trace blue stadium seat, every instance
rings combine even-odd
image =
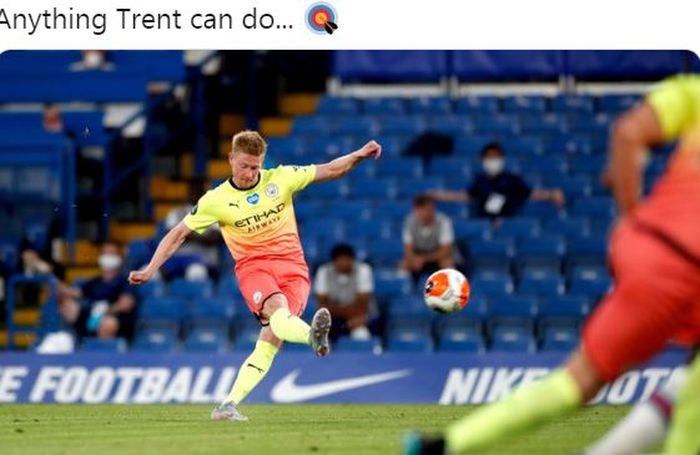
[[[499,328],[493,333],[492,340],[490,347],[490,352],[523,353],[531,353],[536,351],[536,344],[533,335],[525,330],[515,327],[509,327],[505,326]]]
[[[376,134],[378,131],[378,123],[374,118],[367,116],[356,116],[345,116],[341,117],[336,120],[336,129],[339,134],[351,134],[364,137],[370,134]]]
[[[177,331],[171,327],[159,327],[154,328],[149,328],[137,331],[134,341],[132,345],[132,350],[138,352],[155,352],[162,353],[171,352],[175,350],[177,346]]]
[[[387,349],[392,352],[405,352],[418,353],[423,352],[427,353],[433,351],[433,342],[431,338],[424,337],[416,338],[388,337]]]
[[[604,266],[606,258],[606,241],[604,237],[582,237],[580,238],[573,238],[569,240],[567,249],[566,268],[570,269],[578,265]]]
[[[423,176],[423,167],[420,159],[403,158],[401,159],[385,159],[376,169],[376,175],[378,176],[406,178],[419,178]]]
[[[527,96],[509,96],[503,99],[503,107],[505,112],[529,114],[541,114],[547,111],[547,100],[544,96],[534,95],[529,95]]]
[[[235,308],[232,303],[232,301],[225,298],[203,298],[191,302],[186,311],[185,316],[185,320],[189,329],[205,328],[221,328],[225,330],[234,315]]]
[[[558,326],[556,325],[550,325],[544,329],[541,335],[541,350],[545,352],[571,352],[579,343],[579,334],[577,329],[567,325]]]
[[[561,270],[561,259],[565,251],[565,244],[564,239],[556,234],[550,235],[543,235],[542,238],[534,239],[521,242],[518,247],[515,262],[519,270],[537,268],[550,270],[557,273]]]
[[[300,137],[289,136],[285,137],[272,137],[268,139],[268,149],[272,151],[277,156],[288,158],[297,157],[303,154],[305,147],[305,141]]]
[[[470,133],[475,128],[469,117],[457,115],[447,115],[437,115],[429,119],[428,130],[434,132],[454,136],[462,135]]]
[[[356,114],[359,110],[359,105],[358,100],[350,97],[344,97],[322,96],[315,111],[319,114],[329,114],[333,115],[344,114]]]
[[[140,300],[144,300],[148,299],[152,297],[164,297],[166,293],[166,287],[163,281],[158,279],[153,279],[134,288],[137,296]]]
[[[421,116],[399,116],[397,117],[387,117],[378,122],[380,134],[385,135],[401,135],[414,136],[419,134],[426,129],[426,122]]]
[[[528,136],[516,136],[512,137],[507,137],[502,139],[501,142],[506,154],[512,157],[519,156],[527,156],[525,157],[539,156],[544,154],[546,150],[546,143],[544,139],[540,137]]]
[[[171,282],[168,287],[168,296],[183,299],[187,301],[196,301],[203,298],[211,297],[213,294],[213,285],[210,280],[198,281],[189,281],[183,278],[178,278]]]
[[[554,204],[550,202],[529,200],[524,205],[518,214],[524,217],[545,220],[561,217],[561,210]]]
[[[489,237],[491,232],[490,223],[488,220],[482,219],[469,219],[467,220],[461,221],[454,223],[454,229],[456,238],[461,239],[474,240],[485,239]]]
[[[506,240],[483,240],[481,241],[474,241],[469,244],[470,259],[470,263],[473,268],[502,267],[509,267],[514,250],[513,243]]]
[[[347,186],[347,197],[355,199],[361,199],[365,200],[372,199],[379,199],[381,200],[393,198],[397,194],[397,189],[395,180],[390,178],[381,178],[379,179],[367,179],[362,184],[350,185]]]
[[[185,340],[184,347],[185,351],[191,352],[210,353],[221,353],[226,351],[227,347],[227,338],[225,329],[219,328],[208,327],[204,328],[197,328],[191,331]]]
[[[169,298],[152,297],[144,301],[139,307],[139,324],[145,327],[173,327],[177,328],[184,314],[184,306],[181,299],[169,297]]]
[[[387,115],[400,115],[404,114],[406,110],[406,106],[403,99],[395,98],[386,97],[384,98],[369,98],[364,101],[363,106],[364,113],[378,115],[376,114]]]
[[[481,353],[485,352],[486,348],[486,344],[482,335],[477,333],[460,331],[456,330],[451,329],[441,332],[438,345],[438,351],[445,352],[458,352]]]
[[[590,311],[590,306],[589,299],[585,297],[573,295],[566,295],[552,298],[541,299],[538,306],[540,318],[559,318],[573,319],[580,322]]]
[[[573,294],[582,295],[586,296],[596,303],[607,293],[610,288],[612,281],[610,277],[603,277],[595,279],[585,279],[578,277],[574,277],[571,282],[569,292]]]
[[[477,114],[494,114],[500,111],[500,107],[498,98],[494,96],[471,96],[457,99],[455,107],[455,111],[460,113]]]
[[[569,171],[572,175],[581,174],[587,174],[597,176],[604,171],[606,164],[606,156],[593,156],[571,155],[569,158]]]
[[[510,275],[497,272],[478,271],[470,277],[471,287],[474,289],[478,289],[479,294],[487,297],[492,296],[499,296],[512,293],[514,289],[513,281]]]
[[[571,218],[565,219],[551,218],[545,220],[545,223],[543,231],[543,236],[547,236],[551,234],[561,235],[568,239],[586,237],[589,232],[589,223],[587,218]]]
[[[598,134],[600,133],[607,134],[612,123],[613,117],[604,113],[595,115],[587,114],[583,114],[571,115],[569,118],[570,131],[573,133],[588,133],[586,134],[594,133]]]
[[[293,134],[306,134],[310,135],[327,134],[333,132],[333,125],[327,116],[318,116],[312,115],[310,116],[298,116],[294,118],[292,129]]]
[[[230,299],[239,298],[241,294],[240,293],[238,282],[234,274],[229,272],[222,275],[218,283],[216,295],[221,298]]]
[[[247,316],[242,324],[236,327],[234,331],[234,347],[236,351],[252,352],[258,339],[261,328],[260,324],[253,318],[251,319],[248,314]]]
[[[592,192],[592,186],[589,179],[584,177],[569,177],[561,179],[558,183],[551,182],[551,186],[558,186],[564,193],[567,200],[590,196]]]
[[[313,236],[335,241],[340,241],[345,239],[345,224],[342,220],[336,219],[324,218],[322,219],[318,219],[306,221],[302,224],[300,224],[299,229],[300,234],[304,236]]]
[[[540,172],[543,176],[543,183],[558,182],[566,179],[565,173],[567,168],[567,163],[562,157],[552,156],[548,156],[545,160],[537,156],[527,156],[520,160],[519,165],[519,170],[524,173],[535,172]]]
[[[537,237],[540,233],[541,228],[539,220],[535,219],[521,218],[505,218],[498,227],[494,230],[493,234],[495,238],[514,238],[521,241]]]
[[[580,265],[572,267],[569,271],[569,277],[571,280],[576,279],[593,281],[602,279],[607,280],[611,277],[610,276],[607,268],[602,266],[596,265]]]
[[[487,116],[480,116],[475,121],[475,129],[477,133],[489,135],[503,135],[508,136],[518,134],[520,130],[519,122],[516,116],[504,114],[494,114]]]
[[[463,182],[462,187],[466,187],[474,171],[472,164],[466,159],[462,157],[454,157],[436,157],[432,158],[429,167],[431,176],[443,176],[447,173],[458,176]]]
[[[128,263],[135,267],[139,267],[148,262],[155,250],[155,246],[152,239],[139,239],[130,241],[127,246],[127,251],[126,255]]]
[[[409,278],[405,275],[401,275],[395,272],[389,273],[382,273],[381,271],[375,273],[374,280],[375,278],[375,296],[380,299],[390,299],[394,297],[405,295],[409,295],[411,291],[411,283]]]
[[[519,294],[548,298],[563,294],[564,290],[564,284],[558,272],[554,272],[544,269],[524,269],[517,290]]]
[[[434,316],[430,309],[425,304],[422,297],[418,296],[398,296],[390,299],[387,309],[387,314],[392,318],[406,318],[404,319],[414,318],[420,320],[424,319],[428,320]]]
[[[421,179],[403,180],[398,180],[396,188],[396,197],[403,199],[411,199],[419,194],[423,194],[431,190],[440,189],[444,188],[444,183],[442,179],[434,177],[426,177]]]
[[[127,351],[127,342],[122,338],[108,339],[90,338],[85,338],[80,345],[80,350],[86,352],[113,353],[123,353]]]
[[[599,219],[604,218],[606,221],[611,219],[615,213],[615,205],[613,199],[610,197],[592,197],[575,200],[573,206],[570,210],[570,214],[574,216],[581,216]]]
[[[381,348],[381,340],[377,337],[373,337],[367,340],[357,340],[346,336],[338,338],[333,347],[335,352],[344,352],[367,353],[367,354],[380,352]]]
[[[520,119],[521,130],[523,134],[546,135],[562,134],[566,132],[568,127],[567,117],[555,114],[546,114],[544,115],[523,115]]]
[[[369,252],[370,250],[370,260],[377,265],[397,265],[403,256],[403,245],[399,238],[392,240],[383,240],[379,239],[375,241],[371,242]]]
[[[17,237],[6,235],[0,235],[0,271],[14,271],[19,257],[19,240]]]
[[[389,241],[398,233],[398,228],[394,227],[390,221],[386,219],[378,219],[373,221],[367,220],[362,220],[357,222],[352,225],[353,236],[378,239],[383,239]]]
[[[433,115],[438,114],[448,114],[451,112],[452,108],[449,98],[445,97],[416,97],[418,98],[413,98],[408,101],[409,111],[415,114],[429,114]]]
[[[564,154],[575,155],[590,155],[594,153],[593,142],[589,136],[580,134],[566,134],[564,135],[556,136],[549,139],[547,145],[548,153],[558,155]]]
[[[598,110],[605,112],[609,112],[615,114],[629,109],[639,102],[640,96],[638,95],[605,95],[599,97],[597,101]]]
[[[460,135],[456,137],[453,149],[454,154],[458,156],[465,157],[474,158],[478,157],[481,150],[484,145],[495,140],[497,135],[497,134],[484,133],[482,134],[478,134]]]
[[[551,105],[554,112],[566,113],[575,112],[579,112],[589,114],[593,112],[595,107],[593,97],[589,95],[561,95],[554,97],[551,101]]]

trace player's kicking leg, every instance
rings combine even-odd
[[[310,327],[300,318],[290,313],[285,295],[279,293],[271,296],[264,304],[260,315],[261,321],[269,321],[269,325],[262,328],[255,349],[242,364],[231,391],[225,400],[213,410],[211,416],[212,420],[244,421],[249,419],[236,408],[240,404],[264,377],[271,367],[274,359],[284,341],[309,345],[317,356],[326,356],[330,350],[328,338],[331,324],[331,317],[329,311],[324,308],[320,309],[315,313]]]
[[[587,455],[631,455],[645,452],[662,442],[666,436],[670,423],[674,407],[679,393],[686,381],[686,368],[673,375],[659,390],[653,393],[649,400],[637,404],[620,422],[601,438],[593,443],[583,452]]]

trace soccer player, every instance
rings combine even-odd
[[[700,339],[700,75],[685,75],[672,78],[655,87],[643,103],[618,119],[613,130],[610,172],[621,219],[611,239],[611,264],[616,284],[586,324],[582,344],[561,367],[539,382],[520,388],[504,399],[480,409],[452,425],[438,438],[423,438],[412,434],[406,441],[407,454],[460,453],[482,449],[518,432],[531,428],[575,409],[594,397],[604,384],[613,380],[626,370],[647,360],[663,349],[668,341],[675,338],[691,343]],[[700,448],[700,363],[697,358],[689,368],[685,386],[679,395],[665,449],[669,454],[697,454]],[[664,175],[644,202],[640,202],[642,156],[648,144],[657,144],[675,137],[681,138]]]
[[[317,356],[326,356],[329,351],[328,335],[331,325],[331,315],[327,309],[321,308],[314,315],[310,326],[299,317],[304,311],[310,291],[309,273],[298,234],[292,202],[293,195],[312,183],[336,179],[344,175],[366,158],[380,158],[382,148],[377,142],[371,141],[355,151],[324,164],[303,166],[279,166],[273,169],[262,169],[267,145],[256,131],[242,131],[232,138],[232,149],[228,157],[233,176],[202,196],[189,214],[162,239],[148,265],[140,271],[132,271],[129,276],[130,284],[146,283],[193,231],[201,234],[214,223],[218,223],[225,242],[236,262],[235,270],[246,305],[263,326],[254,350],[243,363],[228,397],[212,411],[211,418],[215,420],[248,420],[237,410],[238,406],[262,379],[269,369],[283,342],[309,344]]]

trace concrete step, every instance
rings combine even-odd
[[[159,176],[153,176],[150,181],[150,192],[151,198],[155,201],[162,201],[179,202],[183,203],[187,201],[189,194],[189,188],[187,182],[170,180]]]
[[[155,220],[159,222],[165,219],[168,214],[174,209],[180,208],[184,205],[180,203],[164,202],[159,202],[154,205],[154,212]]]
[[[71,266],[66,268],[65,276],[68,283],[71,284],[78,278],[92,278],[100,274],[100,269],[96,265],[91,266]]]
[[[265,117],[260,120],[260,132],[265,137],[279,137],[288,135],[291,131],[292,119],[287,117]]]
[[[279,108],[281,114],[288,116],[305,115],[314,113],[316,109],[320,95],[315,93],[294,93],[281,96]]]
[[[221,179],[227,178],[231,176],[231,166],[227,160],[210,160],[207,165],[207,174],[208,178],[212,180]]]
[[[156,227],[154,223],[148,222],[113,222],[110,231],[110,236],[113,240],[122,244],[126,244],[132,240],[141,239],[146,239],[154,237],[156,232]]]

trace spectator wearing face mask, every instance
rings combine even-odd
[[[120,337],[132,339],[136,318],[136,300],[127,281],[126,276],[122,274],[122,257],[116,244],[108,242],[102,245],[101,252],[98,261],[101,271],[100,275],[89,280],[80,286],[71,288],[65,292],[60,301],[59,310],[65,321],[72,325],[80,338],[87,336],[96,336],[100,338],[109,338]]]
[[[505,169],[505,155],[501,145],[495,142],[484,146],[480,154],[483,172],[477,175],[469,187],[462,191],[446,191],[438,190],[430,192],[435,200],[443,202],[471,202],[473,206],[473,212],[475,216],[495,218],[515,216],[527,200],[551,202],[559,207],[564,207],[565,199],[563,192],[559,189],[532,189],[520,176]]]

